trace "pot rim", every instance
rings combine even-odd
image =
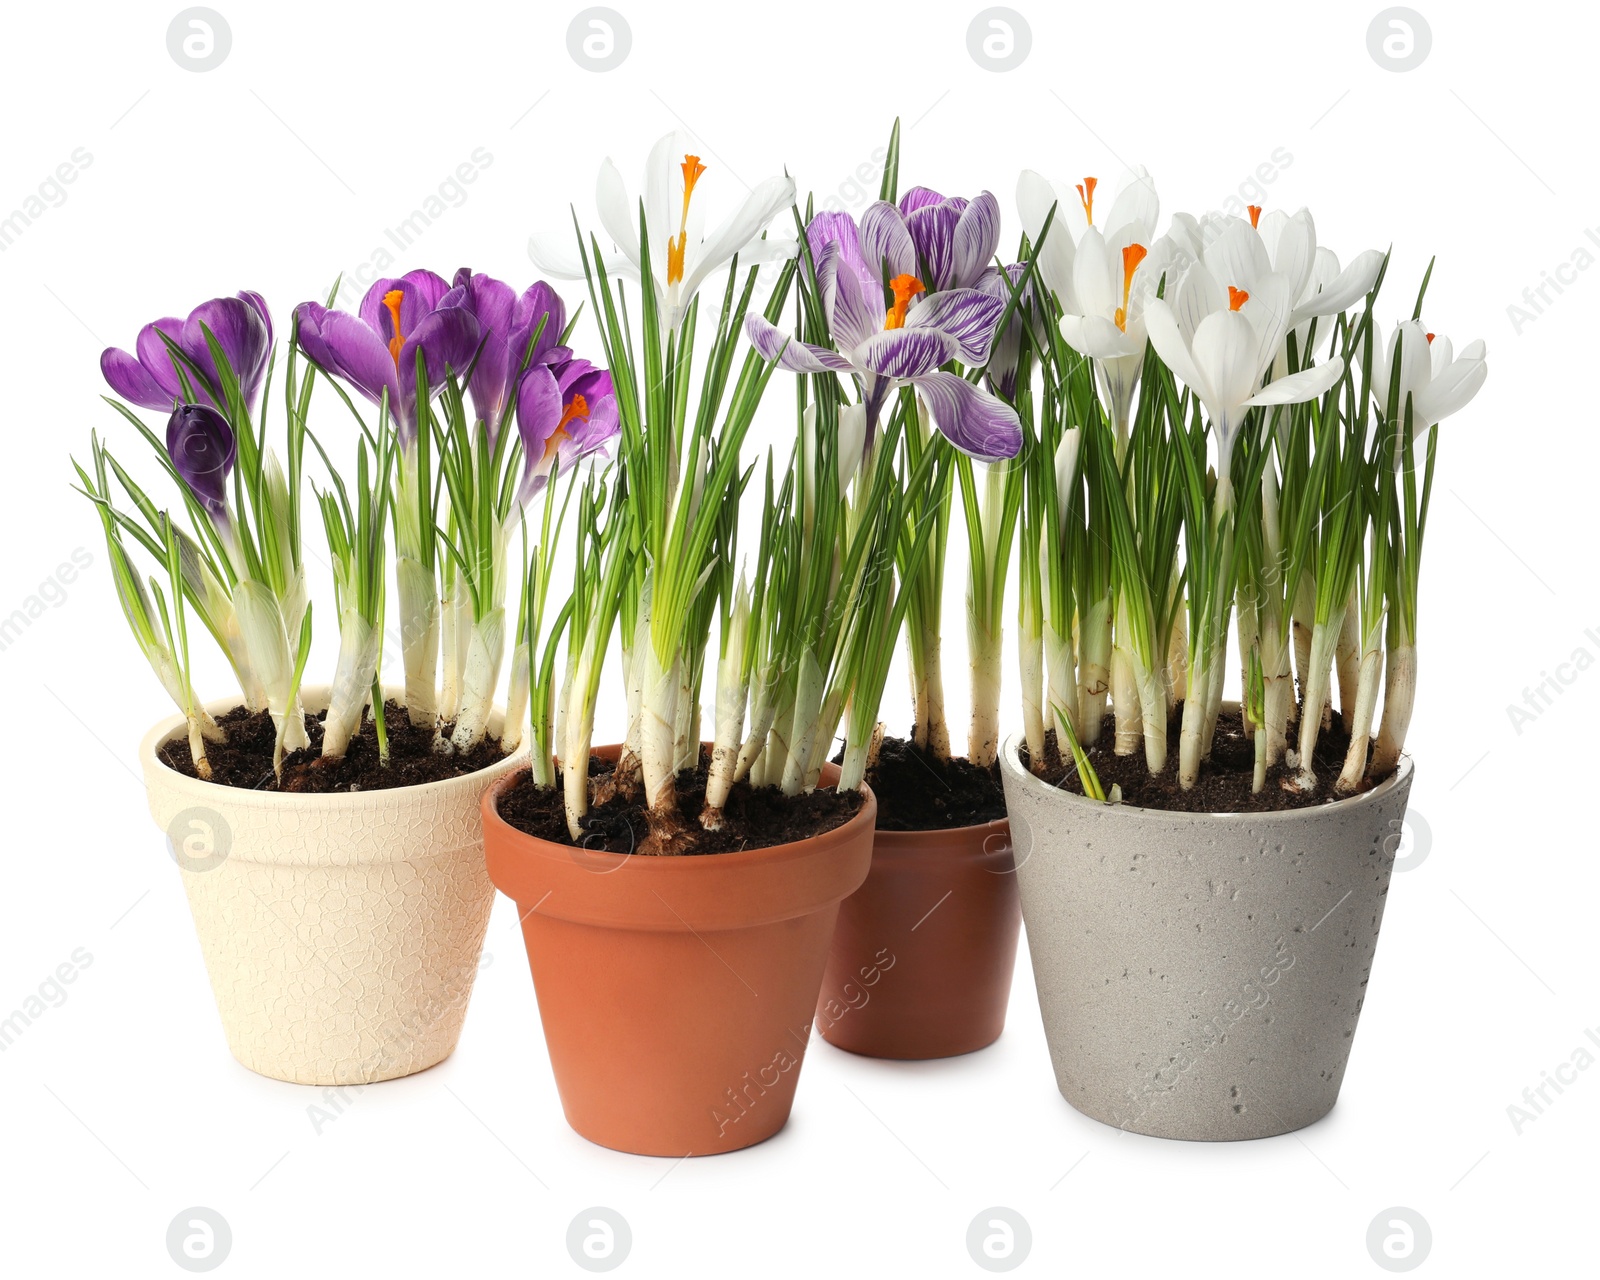
[[[185,717],[177,713],[158,722],[142,739],[137,753],[148,786],[153,775],[164,784],[204,800],[269,811],[334,804],[354,810],[378,810],[394,805],[398,796],[411,803],[420,798],[448,795],[454,789],[477,792],[486,777],[499,777],[505,769],[527,758],[526,737],[517,750],[471,773],[420,784],[358,792],[285,792],[245,789],[193,778],[167,766],[157,753],[159,747],[188,731]],[[312,711],[324,709],[330,696],[330,685],[303,685],[299,693],[303,705]],[[205,710],[214,715],[225,713],[242,704],[241,696],[204,701]],[[503,727],[503,709],[497,705],[491,712],[489,725]],[[385,686],[385,697],[404,697],[402,686]]]
[[[1414,769],[1412,755],[1403,752],[1395,773],[1377,786],[1366,791],[1320,805],[1278,810],[1205,812],[1160,809],[1121,803],[1110,805],[1046,783],[1021,766],[1017,753],[1022,741],[1022,734],[1012,734],[1004,740],[1000,755],[1003,775],[1011,777],[1016,785],[1035,788],[1037,794],[1059,798],[1063,802],[1091,807],[1095,810],[1120,810],[1131,816],[1169,821],[1176,820],[1229,824],[1270,822],[1289,823],[1308,817],[1350,812],[1365,804],[1378,802],[1403,783],[1409,784]]]
[[[863,781],[862,790],[864,801],[858,813],[839,826],[799,841],[731,852],[684,856],[649,856],[644,859],[650,866],[715,866],[721,868],[736,868],[757,863],[792,860],[814,855],[817,841],[825,841],[830,845],[857,837],[861,826],[866,824],[870,832],[876,817],[876,800],[869,786]],[[501,794],[520,779],[523,769],[519,767],[497,778],[485,791],[482,806],[485,829],[493,826],[516,844],[535,856],[570,859],[577,846],[544,840],[511,825],[498,813],[498,800]],[[632,853],[622,854],[582,850],[584,857],[614,869],[639,856]],[[609,750],[620,751],[621,744],[606,744],[591,749],[591,755]]]

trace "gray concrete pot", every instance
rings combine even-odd
[[[1338,1098],[1368,980],[1414,769],[1406,756],[1396,776],[1368,793],[1318,808],[1263,814],[1187,814],[1100,803],[1049,786],[1021,767],[1013,738],[1000,755],[1025,923],[1047,1038],[1061,1094],[1079,1111],[1106,1124],[1153,1136],[1197,1140],[1251,1139],[1291,1132],[1321,1119]]]

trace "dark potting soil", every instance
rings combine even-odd
[[[1252,792],[1255,747],[1253,734],[1246,734],[1239,711],[1224,710],[1218,720],[1210,759],[1202,762],[1197,782],[1189,791],[1180,787],[1177,776],[1181,707],[1175,711],[1169,726],[1168,764],[1161,774],[1153,776],[1147,770],[1142,742],[1134,755],[1116,756],[1111,717],[1107,717],[1098,740],[1087,754],[1107,795],[1114,784],[1120,786],[1123,804],[1162,810],[1211,813],[1264,812],[1314,807],[1348,797],[1334,790],[1349,744],[1349,735],[1336,712],[1329,726],[1320,732],[1312,764],[1317,783],[1315,791],[1303,791],[1294,782],[1297,772],[1280,763],[1268,769],[1261,793]],[[1083,795],[1083,788],[1069,751],[1057,764],[1055,730],[1047,731],[1045,781]],[[1386,779],[1366,778],[1355,794],[1370,789]],[[1031,767],[1025,744],[1018,751],[1023,767]],[[1293,747],[1296,725],[1290,725],[1290,740]]]
[[[272,763],[276,732],[269,712],[251,712],[240,705],[217,719],[229,739],[224,743],[206,743],[206,756],[214,784],[263,791],[322,793],[367,791],[425,784],[475,772],[505,758],[499,741],[488,737],[470,752],[445,755],[433,751],[434,730],[413,727],[404,708],[392,699],[385,704],[385,715],[390,757],[387,765],[380,762],[375,723],[367,716],[342,760],[324,759],[320,754],[323,735],[322,713],[307,713],[304,720],[311,746],[285,754],[281,779],[275,776]],[[187,776],[198,777],[185,735],[166,743],[158,753],[167,766]],[[445,724],[442,734],[448,739],[454,724]]]
[[[975,825],[1007,817],[998,763],[986,769],[963,758],[940,760],[907,739],[884,737],[876,761],[865,777],[878,801],[877,830],[910,831],[943,830]]]
[[[787,797],[776,787],[753,788],[742,780],[731,789],[719,831],[707,831],[700,825],[710,754],[703,749],[697,768],[678,773],[676,783],[679,824],[653,824],[645,805],[642,784],[635,778],[616,781],[612,762],[590,757],[591,809],[582,821],[585,834],[579,845],[592,852],[691,855],[714,854],[769,847],[807,839],[842,826],[857,814],[863,802],[862,794],[819,787],[808,794]],[[527,834],[552,843],[571,845],[561,787],[537,788],[526,770],[498,798],[498,814],[510,825]]]

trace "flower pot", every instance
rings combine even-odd
[[[1003,820],[960,828],[917,832],[876,831],[871,869],[862,887],[842,903],[815,1019],[820,1033],[832,1045],[867,1056],[896,1059],[932,1059],[968,1053],[993,1043],[1003,1031],[1021,920],[1009,825]]]
[[[1060,1092],[1077,1110],[1104,1123],[1153,1136],[1200,1140],[1250,1139],[1290,1132],[1317,1121],[1334,1106],[1349,1057],[1372,963],[1413,770],[1407,757],[1394,777],[1368,792],[1324,806],[1268,813],[1192,814],[1102,804],[1048,785],[1021,767],[1014,738],[1002,751],[1002,773],[1016,850],[1019,885],[1044,1025]]]
[[[376,1082],[420,1071],[448,1057],[458,1041],[493,900],[493,887],[484,870],[478,804],[485,787],[526,759],[516,754],[474,774],[418,786],[355,793],[298,794],[252,791],[189,778],[162,764],[156,752],[165,741],[185,738],[184,721],[176,716],[154,727],[139,747],[151,814],[173,845],[230,1050],[240,1063],[261,1074],[294,1083],[329,1085]],[[327,688],[307,688],[301,696],[310,711],[326,706]],[[209,704],[214,716],[231,709],[236,699]]]
[[[846,825],[804,841],[756,850],[685,857],[596,853],[531,837],[500,819],[496,799],[512,782],[507,777],[485,793],[482,805],[488,870],[495,884],[517,902],[550,1059],[567,1121],[584,1138],[612,1149],[657,1156],[710,1155],[754,1145],[779,1131],[789,1115],[840,901],[858,888],[869,870],[876,805],[869,792],[863,808]],[[614,761],[617,746],[594,752]]]

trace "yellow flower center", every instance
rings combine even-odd
[[[919,279],[910,275],[900,275],[890,281],[890,288],[893,292],[894,300],[886,315],[885,330],[901,329],[904,325],[907,309],[912,298],[917,294],[925,292],[925,286]]]
[[[684,182],[683,202],[678,236],[669,238],[667,251],[668,255],[667,281],[669,286],[681,282],[684,275],[684,263],[687,235],[687,220],[691,197],[698,179],[707,170],[697,155],[687,154],[681,166]]]

